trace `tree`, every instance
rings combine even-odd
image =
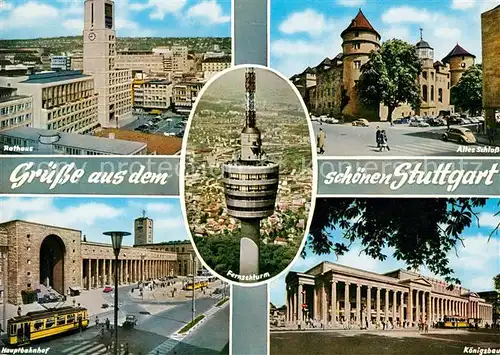
[[[306,246],[318,255],[333,253],[340,256],[349,251],[353,242],[360,241],[363,248],[363,252],[375,259],[384,260],[388,257],[381,251],[387,246],[395,249],[393,256],[398,260],[404,261],[411,270],[426,265],[432,273],[443,276],[449,284],[460,284],[460,280],[452,277],[453,273],[447,257],[449,251],[456,248],[457,244],[462,243],[461,233],[472,224],[474,219],[479,221],[477,209],[486,204],[487,199],[475,198],[458,198],[388,199],[372,198],[368,199],[340,198],[329,199],[319,198],[316,202],[315,209]],[[342,240],[331,240],[331,230],[342,230]],[[301,254],[305,257],[306,249]],[[491,232],[496,233],[497,229]]]
[[[401,40],[393,39],[383,43],[380,50],[371,52],[369,61],[361,67],[361,75],[357,84],[356,88],[363,104],[367,106],[376,106],[382,103],[388,107],[388,120],[392,120],[392,114],[399,105],[405,103],[410,104],[414,110],[420,105],[420,90],[417,79],[421,69],[421,63],[416,51],[415,46]]]
[[[458,84],[451,88],[451,103],[457,107],[462,111],[467,111],[472,115],[477,115],[481,113],[482,109],[482,69],[481,65],[475,65],[466,70],[459,81]]]
[[[494,282],[494,286],[495,290],[498,290],[496,291],[500,292],[500,274],[498,274],[493,278]]]

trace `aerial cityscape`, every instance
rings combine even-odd
[[[198,94],[206,81],[231,65],[231,43],[228,25],[229,17],[221,14],[223,8],[215,0],[205,1],[186,10],[191,19],[211,15],[203,12],[207,6],[218,14],[212,25],[227,28],[226,36],[209,36],[210,26],[206,27],[207,37],[180,35],[165,38],[158,29],[150,36],[120,37],[122,33],[142,33],[123,29],[123,4],[105,0],[89,0],[73,5],[78,16],[71,20],[74,27],[81,23],[80,36],[10,39],[0,38],[0,143],[2,154],[138,155],[150,154],[173,155],[179,154],[187,118]],[[11,11],[8,19],[25,10],[38,10],[51,14],[57,10],[41,4],[6,3],[4,11]],[[9,22],[5,22],[6,28],[16,27]]]
[[[311,229],[304,257],[296,261],[289,273],[270,283],[270,300],[271,354],[335,353],[340,354],[422,354],[422,348],[428,354],[459,354],[466,347],[478,344],[485,349],[498,347],[498,333],[500,329],[500,271],[497,264],[500,240],[496,231],[500,224],[500,203],[498,199],[367,199],[333,198],[317,203]],[[453,207],[476,214],[478,220],[440,222],[453,214]],[[419,226],[408,227],[416,211],[420,211]],[[451,230],[459,231],[457,240]],[[324,252],[329,244],[331,251]]]
[[[421,12],[415,7],[387,3],[381,10],[367,4],[365,9],[354,10],[347,7],[331,17],[319,9],[325,7],[320,3],[318,10],[290,8],[286,18],[276,24],[271,50],[276,68],[287,72],[306,103],[317,135],[321,126],[327,137],[323,147],[326,155],[355,155],[386,156],[445,155],[452,156],[475,155],[498,156],[500,152],[497,129],[500,122],[500,105],[498,101],[500,86],[497,61],[498,53],[498,32],[493,24],[499,19],[500,8],[496,1],[484,1],[480,9],[473,9],[472,30],[465,34],[460,28],[451,28],[448,33],[432,25],[432,19],[442,19],[441,14],[424,7]],[[301,56],[301,46],[310,46],[311,57]],[[469,21],[447,24],[451,18],[442,20],[441,26],[458,26]],[[280,20],[284,16],[282,7],[276,4],[276,12],[280,11]],[[340,14],[349,16],[350,20],[339,18]],[[320,53],[325,53],[326,57],[316,60]],[[311,41],[296,39],[298,35]],[[371,24],[376,21],[380,28]],[[307,28],[309,21],[313,27]],[[301,69],[299,63],[306,64]],[[454,12],[462,11],[457,7]]]
[[[0,309],[1,329],[0,346],[39,346],[51,348],[49,354],[103,354],[116,343],[120,354],[153,354],[174,351],[178,354],[190,354],[221,353],[229,344],[229,331],[228,286],[208,273],[197,258],[184,226],[178,200],[161,201],[157,199],[27,198],[1,198],[0,203],[12,206],[10,211],[2,210],[0,218],[0,298],[2,302]],[[123,233],[123,242],[117,246],[112,233]],[[113,342],[112,327],[117,330],[118,342]],[[108,233],[110,229],[123,232]]]
[[[188,223],[198,251],[205,262],[215,271],[226,278],[228,270],[238,275],[239,265],[240,238],[243,228],[240,214],[232,212],[249,208],[234,205],[228,185],[232,184],[234,165],[256,165],[252,168],[271,168],[274,163],[278,163],[279,175],[269,180],[272,185],[277,184],[275,208],[263,213],[260,225],[260,262],[260,274],[267,274],[266,279],[283,270],[295,256],[303,239],[311,206],[312,176],[312,154],[309,127],[302,107],[296,95],[287,82],[273,72],[255,67],[255,90],[249,112],[246,92],[246,68],[239,67],[223,74],[207,88],[198,104],[187,134],[186,167],[184,178],[184,196]],[[252,157],[254,153],[257,160],[269,162],[253,164]],[[266,180],[267,172],[255,180]],[[256,122],[257,131],[252,125],[250,117]],[[248,179],[254,178],[249,169]],[[258,190],[261,195],[267,193],[262,189]],[[251,181],[256,186],[263,182]]]

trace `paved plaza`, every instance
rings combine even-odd
[[[321,355],[325,354],[348,355],[371,355],[376,354],[393,355],[422,355],[446,355],[463,354],[465,347],[500,349],[500,332],[492,330],[488,331],[484,330],[475,331],[461,330],[440,330],[432,329],[426,334],[422,334],[417,331],[408,330],[372,331],[348,330],[323,331],[319,330],[289,331],[277,331],[271,332],[270,341],[270,355],[295,355],[310,354]]]
[[[185,276],[172,280],[171,286],[161,287],[157,285],[154,289],[145,288],[142,296],[135,285],[119,286],[119,308],[118,312],[119,342],[123,348],[128,343],[130,355],[155,353],[160,348],[160,354],[180,354],[194,348],[198,349],[196,354],[218,354],[229,342],[229,302],[217,307],[217,305],[224,296],[224,292],[229,293],[229,287],[224,288],[224,284],[218,280],[212,283],[204,290],[195,290],[195,307],[196,315],[205,314],[205,319],[183,336],[178,336],[177,332],[191,321],[192,314],[191,309],[192,304],[191,291],[182,290],[183,284],[189,280]],[[46,307],[80,304],[88,309],[90,320],[90,327],[81,333],[67,334],[31,346],[50,347],[49,354],[84,355],[105,354],[109,336],[106,332],[103,338],[100,333],[107,318],[114,326],[114,292],[104,293],[102,287],[82,292],[80,296],[70,298],[63,304],[45,304]],[[137,316],[138,322],[134,329],[128,330],[120,328],[128,314]],[[45,309],[40,304],[21,305],[23,314],[31,311]],[[9,304],[7,314],[9,318],[16,315],[17,307]],[[2,308],[0,306],[0,317],[3,317]],[[177,291],[172,295],[174,287]],[[109,305],[103,309],[103,304]]]
[[[407,124],[395,124],[392,128],[388,122],[372,122],[369,127],[353,126],[350,124],[331,124],[312,122],[316,137],[321,127],[326,135],[325,152],[324,156],[375,156],[379,157],[392,156],[500,156],[499,152],[481,153],[469,153],[457,151],[461,145],[453,142],[446,142],[441,139],[441,135],[446,131],[446,127],[411,127]],[[376,127],[386,130],[390,151],[386,151],[380,152],[375,141]],[[476,147],[487,147],[487,140],[480,138],[480,141]],[[474,133],[475,127],[469,127]]]

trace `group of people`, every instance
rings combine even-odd
[[[379,126],[377,126],[376,134],[376,138],[377,148],[379,148],[379,151],[390,150],[390,148],[388,144],[388,140],[387,135],[385,130],[381,130]]]

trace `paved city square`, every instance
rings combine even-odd
[[[313,125],[316,136],[318,135],[320,127],[326,134],[325,150],[324,156],[375,156],[379,157],[394,156],[493,156],[499,156],[500,152],[480,153],[457,152],[458,149],[465,146],[456,143],[441,141],[441,136],[447,127],[410,127],[406,124],[397,124],[391,127],[389,122],[372,122],[369,127],[353,126],[350,124],[330,124],[314,122]],[[387,150],[380,152],[375,141],[376,128],[377,126],[386,131],[388,138],[389,152]],[[476,147],[482,147],[486,148],[485,141],[480,141]],[[474,132],[474,127],[468,127]],[[498,147],[491,147],[494,149],[500,150]]]
[[[491,330],[470,331],[464,330],[439,330],[431,329],[428,334],[422,334],[412,330],[371,331],[349,330],[327,331],[283,331],[271,332],[270,343],[270,355],[295,355],[313,353],[318,355],[327,354],[347,355],[398,354],[412,355],[411,354],[441,355],[464,354],[464,347],[476,347],[496,349],[500,348],[499,332]]]

